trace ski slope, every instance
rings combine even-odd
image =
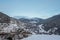
[[[21,39],[24,40],[60,40],[60,36],[58,35],[33,35],[27,38]]]

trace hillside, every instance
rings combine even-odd
[[[19,19],[13,17],[11,17],[1,12],[0,12],[0,35],[1,35],[0,38],[2,37],[2,40],[6,39],[7,40],[7,38],[11,37],[11,38],[13,38],[13,39],[23,39],[23,38],[26,38],[28,37],[35,34],[37,35],[39,34],[39,35],[53,35],[54,34],[54,35],[60,35],[60,15],[56,15],[47,19],[42,19],[42,18],[25,18],[25,17],[21,18],[19,17]],[[2,36],[3,36],[3,37]]]

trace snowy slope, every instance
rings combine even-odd
[[[33,35],[27,38],[21,39],[24,40],[60,40],[60,36],[56,35]]]
[[[15,32],[19,27],[15,24],[11,24],[7,27],[5,27],[1,30],[3,30],[3,32],[8,33],[12,32],[10,31]]]

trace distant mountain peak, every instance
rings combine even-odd
[[[22,18],[26,18],[26,19],[30,17],[24,16],[14,16],[14,18],[18,19]]]

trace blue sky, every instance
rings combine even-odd
[[[21,16],[34,17],[45,18],[43,19],[48,18],[54,15],[60,14],[60,0],[0,0],[0,12],[2,12],[10,16]]]

